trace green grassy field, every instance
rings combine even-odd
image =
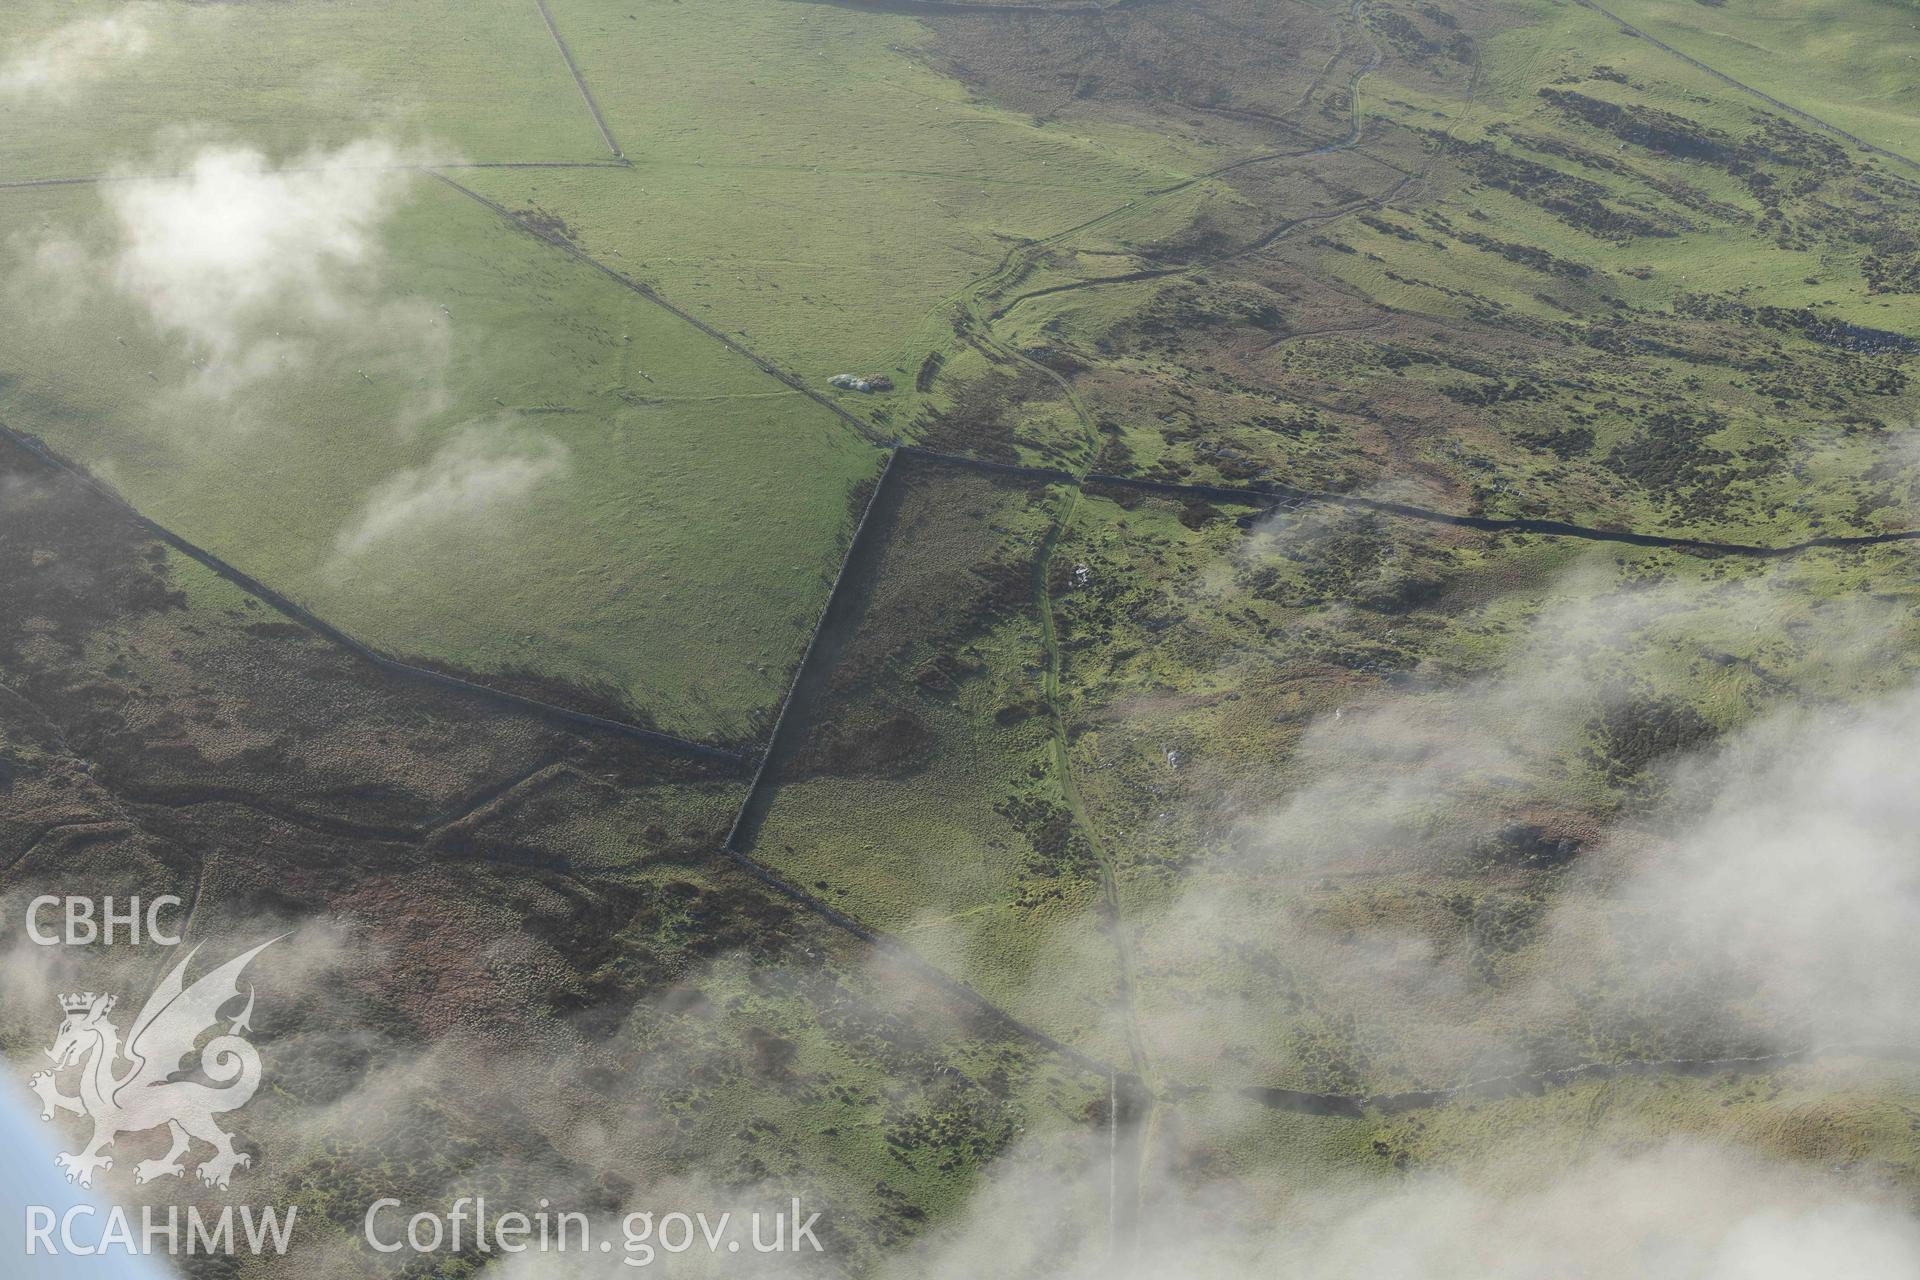
[[[912,420],[915,374],[929,353],[953,348],[953,308],[970,283],[1022,240],[1053,234],[1153,189],[1182,180],[1205,163],[1194,146],[1138,128],[1094,122],[1044,123],[975,96],[939,69],[925,48],[933,33],[912,18],[823,6],[740,2],[692,7],[661,0],[561,0],[554,12],[634,168],[624,172],[491,172],[473,177],[478,188],[514,207],[533,206],[563,219],[579,245],[660,290],[819,387],[835,372],[891,375],[901,392],[895,397],[847,397],[850,406],[897,432]]]
[[[10,125],[0,145],[0,182],[112,173],[168,171],[180,145],[203,138],[244,141],[287,161],[378,133],[439,162],[603,161],[611,158],[532,0],[430,1],[397,5],[287,4],[205,5],[165,0],[136,4],[28,2],[8,14],[0,44],[0,86],[8,63],[70,24],[114,18],[135,35],[95,47],[125,51],[97,58],[85,76],[0,94]]]
[[[1666,5],[1647,0],[1620,0],[1604,7],[1682,52],[1750,86],[1856,134],[1868,142],[1912,156],[1915,124],[1920,122],[1920,87],[1916,86],[1915,63],[1920,60],[1920,10],[1909,0],[1811,0],[1732,0],[1716,5]],[[1651,50],[1626,56],[1635,59],[1670,56]],[[1624,38],[1617,43],[1630,48],[1635,43]]]
[[[702,737],[747,738],[783,688],[821,606],[849,525],[848,494],[881,460],[849,427],[679,320],[441,184],[419,177],[386,236],[384,280],[365,306],[374,328],[345,335],[315,319],[285,337],[299,356],[246,389],[244,407],[200,393],[199,370],[180,341],[158,335],[115,293],[80,294],[52,314],[16,290],[0,365],[8,375],[0,415],[98,471],[143,511],[284,591],[373,646],[488,673],[522,671],[594,688],[666,729]],[[91,246],[104,231],[93,190],[12,192],[11,208],[33,225]]]

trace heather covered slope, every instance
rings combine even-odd
[[[1920,237],[1904,68],[1920,53],[1907,5],[1419,0],[1060,3],[555,0],[482,7],[454,40],[432,4],[383,11],[365,49],[350,6],[153,4],[63,62],[52,8],[0,24],[0,88],[38,126],[0,148],[0,201],[15,214],[0,305],[0,424],[44,441],[177,537],[169,544],[13,438],[6,456],[0,806],[11,902],[76,876],[94,893],[152,884],[192,900],[196,937],[303,926],[282,977],[332,984],[275,1032],[289,1081],[255,1126],[276,1186],[348,1234],[356,1200],[397,1177],[414,1196],[559,1183],[608,1213],[663,1189],[828,1198],[838,1223],[829,1274],[1249,1274],[1475,1280],[1591,1256],[1593,1276],[1743,1274],[1742,1240],[1828,1275],[1898,1274],[1917,1250],[1914,808]],[[212,55],[278,33],[287,56],[181,107]],[[485,687],[437,686],[329,639],[331,626],[387,656]],[[4,1029],[10,1056],[37,1049],[43,1021],[22,1013]],[[75,956],[95,986],[119,956]],[[54,74],[125,63],[122,79]]]

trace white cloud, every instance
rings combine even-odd
[[[285,415],[252,391],[275,391],[310,403],[316,387],[374,384],[387,399],[385,411],[403,428],[445,409],[453,338],[451,317],[433,303],[391,287],[385,242],[387,225],[413,194],[413,153],[381,140],[365,139],[331,151],[316,151],[281,162],[251,147],[204,143],[163,151],[143,167],[164,176],[124,176],[97,186],[104,217],[16,238],[22,269],[10,283],[51,325],[134,326],[145,331],[131,349],[148,353],[157,419],[193,435],[225,418],[252,427]]]
[[[1920,1033],[1911,984],[1920,970],[1920,867],[1913,855],[1920,828],[1920,688],[1842,715],[1795,708],[1734,736],[1720,749],[1682,761],[1671,771],[1675,805],[1649,829],[1620,838],[1617,861],[1627,869],[1606,927],[1627,971],[1640,974],[1651,997],[1682,984],[1764,1027],[1776,1028],[1778,1043],[1869,1038],[1913,1041]],[[1594,923],[1567,908],[1551,944],[1571,950],[1591,944]]]
[[[378,486],[336,541],[339,556],[349,558],[391,546],[452,525],[479,520],[524,499],[538,486],[566,470],[567,447],[549,435],[477,426],[461,430],[426,463],[400,472]]]
[[[115,13],[73,20],[12,53],[0,67],[0,97],[31,97],[70,98],[80,85],[108,76],[116,65],[142,55],[150,46],[153,9],[145,4],[129,4]]]
[[[1633,1152],[1607,1152],[1555,1172],[1534,1170],[1535,1155],[1516,1142],[1482,1152],[1469,1176],[1429,1172],[1337,1188],[1297,1184],[1283,1202],[1229,1179],[1199,1183],[1163,1180],[1135,1223],[1138,1253],[1126,1268],[1110,1253],[1104,1162],[1085,1149],[1078,1167],[1062,1164],[1058,1149],[1027,1148],[1005,1161],[957,1218],[881,1272],[884,1276],[950,1280],[979,1275],[1050,1275],[1066,1280],[1098,1280],[1118,1273],[1223,1280],[1285,1275],[1292,1280],[1784,1280],[1877,1280],[1920,1273],[1920,1222],[1890,1198],[1842,1187],[1820,1172],[1756,1159],[1740,1151],[1679,1140]]]
[[[1320,717],[1294,743],[1282,790],[1241,764],[1162,804],[1238,818],[1227,846],[1189,868],[1175,894],[1140,893],[1127,909],[1150,1057],[1170,1076],[1349,1093],[1428,1087],[1626,1056],[1709,1058],[1869,1041],[1920,1043],[1910,977],[1920,970],[1920,869],[1911,856],[1920,820],[1920,695],[1889,671],[1910,619],[1860,592],[1801,607],[1801,570],[1788,565],[1732,581],[1621,588],[1610,568],[1583,563],[1557,582],[1495,668],[1470,677],[1423,669],[1401,687],[1357,686],[1340,714]],[[1745,716],[1797,686],[1796,709],[1766,714],[1702,750],[1640,762],[1648,777],[1616,814],[1588,745],[1605,760],[1615,723],[1637,732],[1644,707],[1679,697],[1704,655],[1743,651],[1758,636],[1766,686],[1717,683],[1706,716]],[[1505,858],[1534,839],[1570,858],[1547,878]],[[1890,690],[1862,709],[1842,710],[1837,699]]]
[[[1843,1192],[1811,1172],[1752,1161],[1732,1152],[1679,1142],[1647,1153],[1604,1156],[1507,1194],[1491,1193],[1447,1177],[1423,1177],[1391,1191],[1307,1205],[1275,1248],[1302,1280],[1519,1280],[1547,1275],[1577,1280],[1789,1280],[1816,1275],[1834,1280],[1880,1280],[1920,1269],[1920,1223],[1896,1208]]]
[[[386,142],[365,140],[276,167],[257,149],[225,145],[205,146],[189,159],[179,177],[126,180],[101,188],[118,236],[103,273],[118,291],[140,303],[157,329],[183,341],[201,370],[202,389],[225,394],[288,365],[303,363],[317,347],[370,341],[374,334],[403,334],[414,340],[434,325],[427,306],[377,303],[382,226],[406,198],[413,177],[406,154]]]

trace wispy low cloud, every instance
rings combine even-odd
[[[195,429],[228,415],[248,425],[274,419],[267,402],[250,393],[273,390],[310,399],[316,387],[379,385],[399,426],[411,425],[447,407],[452,320],[441,307],[392,285],[387,243],[390,222],[414,194],[416,153],[384,140],[370,139],[280,160],[252,147],[222,143],[179,144],[142,163],[149,176],[128,175],[98,186],[101,217],[14,243],[27,259],[12,287],[32,295],[53,323],[135,324],[159,340],[161,351],[148,350],[157,407],[172,409],[168,422]]]
[[[1842,1190],[1813,1173],[1687,1142],[1642,1153],[1604,1156],[1508,1195],[1493,1194],[1445,1177],[1419,1178],[1394,1191],[1308,1204],[1271,1253],[1295,1262],[1280,1271],[1307,1280],[1513,1280],[1551,1275],[1576,1280],[1779,1280],[1817,1275],[1835,1280],[1879,1280],[1920,1268],[1920,1223],[1897,1207]],[[1187,1274],[1255,1274],[1249,1270],[1201,1270]]]
[[[111,14],[74,20],[12,51],[0,65],[0,97],[15,98],[42,97],[65,100],[81,86],[110,74],[117,65],[142,55],[151,43],[153,7],[136,3]]]
[[[1266,867],[1352,866],[1355,859],[1426,863],[1442,852],[1444,843],[1487,834],[1479,828],[1505,821],[1503,810],[1548,791],[1564,760],[1579,747],[1586,722],[1612,698],[1606,667],[1595,658],[1626,651],[1649,628],[1685,606],[1686,596],[1674,589],[1612,590],[1598,564],[1582,564],[1561,579],[1562,600],[1533,619],[1500,669],[1460,684],[1416,694],[1373,698],[1314,721],[1302,736],[1291,765],[1302,782],[1283,804],[1251,814],[1243,823],[1239,839]]]
[[[184,341],[201,369],[206,390],[231,391],[307,357],[318,328],[350,341],[386,329],[424,330],[432,319],[425,314],[394,315],[374,301],[382,250],[381,227],[405,200],[413,177],[405,154],[389,143],[365,139],[331,152],[316,152],[279,167],[252,147],[207,146],[192,156],[179,177],[129,180],[102,189],[118,238],[105,273],[117,290],[142,304],[157,329]]]
[[[1909,992],[1920,963],[1920,872],[1911,856],[1920,822],[1920,689],[1888,688],[1906,618],[1859,592],[1797,613],[1791,571],[1711,586],[1618,587],[1585,563],[1561,581],[1494,670],[1464,681],[1426,672],[1405,691],[1376,690],[1304,730],[1287,769],[1292,791],[1244,811],[1233,855],[1191,876],[1182,894],[1128,911],[1150,995],[1141,1019],[1159,1065],[1196,1075],[1225,1068],[1254,1081],[1347,1092],[1431,1086],[1594,1060],[1733,1057],[1858,1042],[1920,1044],[1920,1009]],[[1689,723],[1685,665],[1770,634],[1766,689],[1722,685]],[[1863,699],[1857,708],[1826,701],[1759,715],[1797,680]],[[1284,974],[1299,1001],[1274,999],[1271,980],[1218,981],[1222,964]],[[1281,1067],[1272,1052],[1309,1034],[1330,1044]],[[1729,714],[1752,722],[1715,725],[1704,716]]]
[[[1437,1172],[1292,1193],[1278,1212],[1270,1195],[1235,1178],[1186,1184],[1170,1181],[1133,1224],[1138,1240],[1116,1256],[1104,1211],[1099,1160],[1065,1171],[1029,1147],[1003,1162],[964,1210],[880,1272],[889,1280],[952,1280],[981,1275],[1050,1275],[1065,1280],[1098,1280],[1121,1273],[1213,1280],[1284,1276],[1297,1280],[1663,1280],[1881,1280],[1920,1269],[1920,1221],[1884,1189],[1843,1185],[1825,1172],[1766,1160],[1739,1149],[1676,1140],[1639,1149],[1602,1152],[1556,1171],[1519,1143],[1496,1143],[1476,1160],[1471,1176]]]
[[[1811,1039],[1920,1039],[1920,1016],[1912,997],[1913,976],[1920,971],[1920,870],[1912,854],[1920,826],[1920,688],[1847,713],[1795,710],[1753,726],[1715,750],[1688,758],[1672,769],[1673,809],[1636,837],[1623,837],[1620,862],[1629,868],[1608,930],[1628,972],[1640,975],[1654,996],[1680,987],[1777,1029],[1788,1043]],[[1571,952],[1594,946],[1591,923],[1568,906],[1553,942]]]
[[[481,522],[526,499],[539,485],[564,473],[569,461],[566,446],[551,436],[496,426],[474,426],[461,430],[426,463],[399,472],[378,486],[339,536],[335,549],[342,560],[405,544],[412,539],[456,525]]]

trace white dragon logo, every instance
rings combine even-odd
[[[231,1136],[214,1123],[213,1116],[241,1108],[253,1097],[262,1076],[258,1051],[239,1033],[250,1029],[254,993],[248,988],[246,1008],[200,1050],[198,1066],[211,1085],[195,1079],[173,1079],[203,1033],[219,1023],[219,1009],[240,995],[237,981],[243,969],[273,938],[185,986],[182,978],[197,946],[159,983],[135,1019],[123,1048],[118,1028],[108,1018],[116,998],[90,992],[59,997],[66,1017],[47,1055],[57,1066],[33,1075],[30,1086],[42,1101],[42,1120],[50,1120],[57,1110],[91,1117],[94,1135],[81,1152],[56,1156],[69,1181],[90,1188],[95,1171],[114,1167],[112,1158],[103,1154],[119,1134],[169,1127],[172,1146],[163,1159],[139,1161],[134,1172],[138,1183],[185,1172],[182,1160],[194,1138],[214,1146],[215,1153],[198,1164],[197,1175],[207,1185],[226,1188],[235,1169],[251,1165],[251,1156],[234,1151]],[[61,1093],[56,1074],[76,1068],[80,1071],[78,1097]],[[130,1063],[123,1074],[114,1074],[117,1062]]]

